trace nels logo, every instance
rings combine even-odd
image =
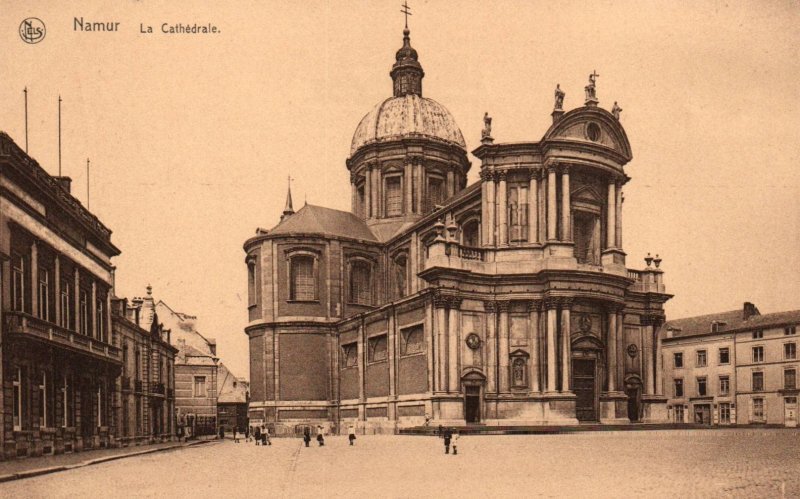
[[[19,27],[19,34],[23,41],[30,44],[35,44],[40,42],[45,38],[46,30],[44,23],[40,19],[33,17],[23,20]]]

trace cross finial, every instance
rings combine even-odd
[[[400,11],[405,14],[405,29],[408,29],[408,16],[413,14],[410,12],[410,8],[407,4],[407,0],[403,2],[405,3],[401,5],[404,8]]]

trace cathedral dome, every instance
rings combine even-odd
[[[361,147],[369,144],[406,138],[424,138],[465,149],[466,145],[462,134],[453,117],[447,109],[436,101],[413,93],[390,98],[380,103],[362,119],[355,131],[351,144],[351,157]]]

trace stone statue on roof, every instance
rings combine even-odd
[[[483,119],[484,121],[484,127],[481,135],[482,139],[489,138],[491,137],[492,118],[488,114],[488,112],[486,112]]]
[[[560,84],[557,84],[555,91],[555,99],[554,110],[563,110],[563,103],[565,95],[564,91],[560,89]]]

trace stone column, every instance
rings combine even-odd
[[[92,331],[92,337],[96,339],[100,339],[99,331],[98,329],[99,325],[97,322],[97,285],[95,280],[92,280],[91,289],[91,294],[89,307],[90,315],[91,313],[90,323]]]
[[[485,223],[487,226],[487,237],[485,241],[485,246],[494,246],[496,243],[496,236],[497,232],[495,215],[496,213],[496,185],[494,181],[494,176],[491,172],[487,172],[486,176],[487,178],[486,184],[487,188],[487,219]]]
[[[556,172],[554,167],[550,167],[548,170],[548,178],[547,182],[548,196],[547,221],[547,237],[548,241],[553,241],[557,239],[557,210],[556,177]]]
[[[664,325],[659,322],[654,325],[655,337],[655,395],[663,396],[663,369],[662,346],[662,326]]]
[[[80,276],[77,265],[74,270],[74,291],[73,295],[74,309],[74,318],[73,316],[74,329],[76,332],[80,333]]]
[[[613,309],[608,311],[608,325],[606,346],[607,362],[608,392],[614,392],[617,390],[616,386],[616,366],[617,359],[616,350],[617,352],[616,344],[617,330],[616,321],[617,323],[616,311]]]
[[[653,330],[654,318],[642,316],[642,321],[644,328],[644,342],[642,354],[644,361],[645,395],[654,395],[654,387],[653,356]]]
[[[442,392],[447,391],[448,387],[447,378],[448,378],[447,361],[447,355],[448,349],[447,344],[446,313],[446,308],[447,303],[446,298],[441,296],[434,297],[434,304],[436,312],[436,324],[438,368],[438,391]]]
[[[570,320],[570,310],[572,303],[568,300],[562,301],[561,318],[561,333],[562,343],[561,356],[562,379],[561,392],[569,392],[571,388],[570,376],[571,364],[571,343]]]
[[[365,393],[365,369],[367,357],[365,350],[365,328],[363,322],[358,329],[357,349],[358,359],[359,401],[363,404],[366,400]],[[277,399],[277,392],[276,390],[276,401]]]
[[[507,200],[506,171],[500,171],[499,176],[496,210],[497,210],[498,240],[498,246],[508,245]]]
[[[461,343],[460,338],[460,300],[452,297],[449,301],[448,318],[448,354],[449,382],[448,386],[449,392],[458,392],[460,387],[460,373],[459,348]]]
[[[60,257],[57,253],[54,258],[54,279],[53,283],[54,287],[54,305],[55,315],[53,318],[53,322],[61,326],[61,272]]]
[[[569,169],[567,165],[562,168],[562,174],[561,178],[562,182],[562,202],[561,219],[562,241],[572,241],[571,222],[571,211],[570,188]]]
[[[350,171],[351,193],[351,212],[358,214],[357,205],[357,198],[358,200],[357,191],[357,177],[354,172]]]
[[[540,302],[536,301],[529,302],[529,317],[530,355],[530,392],[537,392],[541,391],[539,374],[540,366],[540,352],[539,309]]]
[[[607,211],[607,225],[606,223],[607,234],[606,249],[614,248],[616,240],[615,231],[616,223],[615,219],[616,209],[616,183],[613,177],[609,179],[608,188]]]
[[[620,306],[615,310],[616,318],[616,365],[617,385],[622,392],[624,389],[625,363],[625,350],[624,346],[625,342],[624,333],[624,306]]]
[[[538,190],[538,177],[539,173],[538,170],[531,173],[528,192],[529,192],[528,207],[528,242],[539,242],[538,208],[539,201]]]
[[[372,183],[371,172],[371,164],[367,163],[365,166],[365,182],[364,186],[365,191],[364,202],[365,203],[364,210],[365,218],[369,219],[372,215],[372,188],[371,181]]]
[[[374,203],[373,216],[376,218],[382,218],[385,216],[383,208],[383,195],[382,197],[383,189],[382,185],[383,177],[379,164],[375,163],[372,173],[373,181],[373,191]]]
[[[487,393],[497,393],[497,368],[498,364],[497,359],[497,350],[496,319],[497,303],[492,301],[485,301],[484,306],[486,313],[487,336],[486,340],[487,376]]]
[[[31,315],[39,318],[38,301],[38,273],[39,269],[38,260],[38,243],[34,240],[31,245],[30,252],[30,279]]]
[[[616,239],[615,237],[616,248],[621,250],[623,246],[622,241],[622,197],[622,183],[618,182],[616,185],[616,206],[615,221]]]
[[[396,324],[397,324],[395,314],[393,308],[388,315],[387,348],[387,352],[389,372],[389,396],[392,397],[396,395],[396,366],[397,350],[395,346],[397,337]]]
[[[425,307],[424,328],[426,334],[427,360],[428,373],[427,382],[428,389],[431,393],[437,390],[437,379],[436,375],[437,363],[435,358],[436,348],[434,345],[435,341],[435,334],[433,326],[434,322],[434,310],[432,301],[426,301]]]
[[[498,335],[498,341],[499,349],[498,353],[499,375],[499,392],[507,392],[509,389],[509,301],[502,301],[498,303],[499,320]]]
[[[547,312],[547,392],[554,393],[557,391],[556,386],[556,375],[557,359],[556,354],[557,350],[556,345],[557,315],[556,302],[549,300],[546,302]]]
[[[538,228],[538,241],[544,243],[547,239],[547,220],[546,216],[547,206],[547,177],[544,172],[544,170],[540,170],[539,173],[541,182],[539,182],[538,197],[538,213],[537,220],[539,225]]]
[[[414,213],[413,204],[413,192],[412,169],[411,159],[407,159],[404,166],[404,174],[403,178],[404,182],[404,199],[403,214],[410,214]]]

